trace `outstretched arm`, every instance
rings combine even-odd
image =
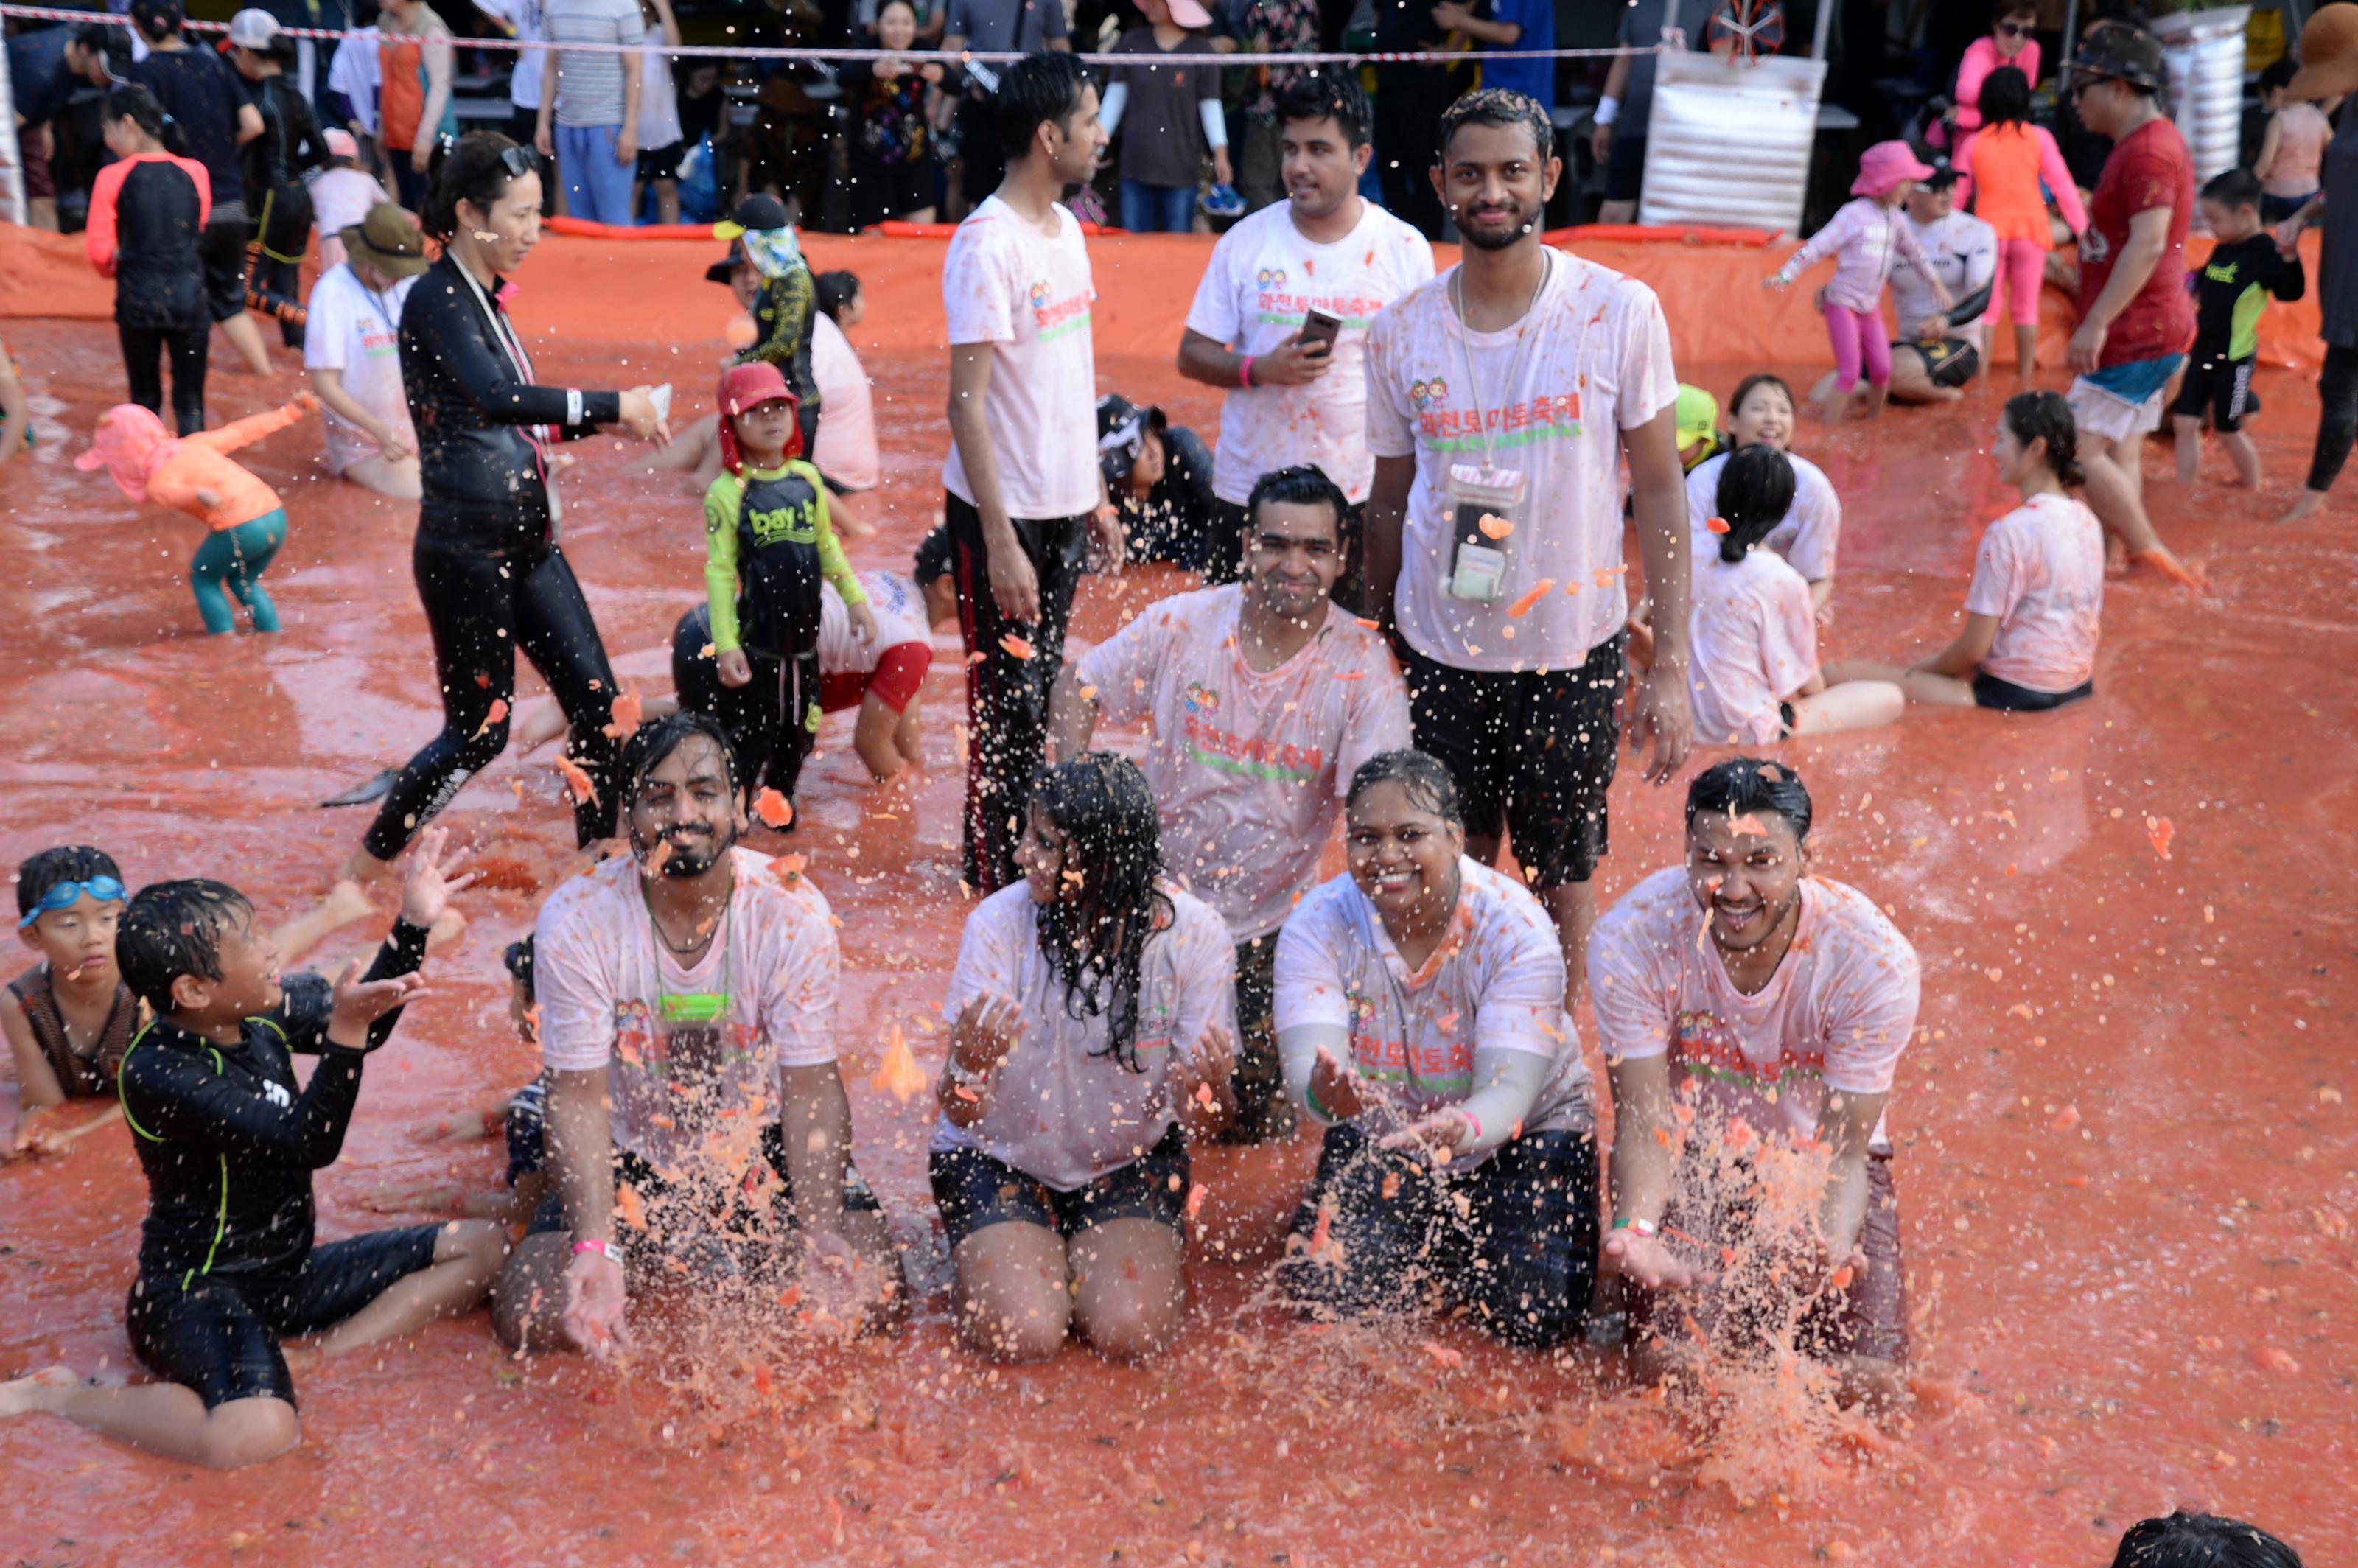
[[[304,418],[319,407],[318,398],[308,391],[278,407],[236,420],[225,426],[194,434],[183,438],[225,455],[260,440]]]

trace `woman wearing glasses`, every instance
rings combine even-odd
[[[530,359],[499,299],[505,281],[539,241],[542,185],[533,156],[496,132],[461,137],[435,176],[423,207],[423,228],[445,245],[443,257],[418,278],[401,314],[400,351],[406,390],[418,438],[423,497],[412,567],[433,637],[446,722],[439,734],[398,773],[349,871],[373,876],[507,743],[516,652],[530,659],[558,700],[572,728],[568,752],[588,780],[576,787],[577,834],[583,846],[613,833],[615,741],[607,732],[616,682],[587,602],[557,541],[561,510],[550,481],[571,460],[554,456],[555,445],[618,423],[644,439],[668,436],[650,386],[602,392],[535,384]]]
[[[1982,87],[1991,72],[2004,66],[2018,70],[2034,90],[2039,81],[2040,48],[2033,36],[2038,23],[2038,5],[2030,0],[1996,0],[1991,34],[1974,40],[1966,49],[1959,67],[1954,98],[1952,146],[1958,135],[1977,130],[1984,123],[1979,103]]]

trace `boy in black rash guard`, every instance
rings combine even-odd
[[[854,637],[872,643],[878,630],[864,590],[844,556],[829,520],[827,490],[818,470],[801,457],[795,401],[774,364],[754,363],[731,367],[719,384],[716,438],[724,467],[706,496],[708,604],[685,615],[676,628],[672,654],[673,679],[683,708],[717,717],[728,731],[748,795],[764,782],[790,800],[820,718],[819,641],[823,579],[842,595]]]
[[[85,1388],[63,1367],[0,1385],[0,1419],[39,1410],[179,1460],[226,1469],[271,1459],[299,1441],[294,1390],[281,1338],[316,1336],[320,1355],[350,1351],[481,1303],[505,1252],[504,1233],[479,1221],[378,1232],[315,1247],[312,1173],[339,1157],[366,1055],[387,1039],[405,1003],[426,993],[417,975],[428,929],[469,877],[450,877],[460,855],[443,858],[443,830],[426,834],[406,876],[399,918],[365,977],[356,958],[335,985],[311,974],[279,982],[277,949],[242,895],[218,882],[195,880],[152,884],[133,900],[120,922],[116,956],[127,984],[154,1008],[157,1019],[134,1039],[117,1077],[151,1192],[127,1322],[134,1352],[166,1381],[119,1389]],[[308,1087],[297,1087],[292,1053],[319,1056]]]
[[[749,309],[756,325],[757,340],[737,355],[737,363],[766,362],[777,366],[796,398],[803,453],[815,453],[822,405],[812,360],[817,299],[816,281],[783,204],[774,197],[756,193],[741,200],[728,222],[715,226],[716,235],[737,240],[741,254],[762,276],[761,289]]]

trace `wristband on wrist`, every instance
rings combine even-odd
[[[1238,370],[1240,388],[1250,388],[1252,384],[1251,373],[1255,356],[1248,354],[1241,357]]]
[[[599,1238],[584,1238],[574,1241],[570,1251],[577,1256],[586,1252],[595,1252],[602,1254],[610,1260],[619,1264],[621,1260],[619,1250],[612,1242]]]
[[[1594,113],[1594,123],[1601,126],[1609,126],[1617,122],[1621,105],[1619,99],[1610,96],[1601,96]]]
[[[1659,1227],[1655,1222],[1631,1217],[1619,1217],[1615,1220],[1612,1228],[1616,1231],[1628,1231],[1641,1238],[1654,1239],[1659,1234]]]
[[[1313,1086],[1305,1085],[1303,1092],[1306,1106],[1320,1121],[1329,1125],[1338,1124],[1341,1119],[1327,1109],[1319,1100]]]
[[[1473,1141],[1479,1141],[1482,1137],[1482,1127],[1477,1116],[1461,1108],[1460,1113],[1470,1126]]]

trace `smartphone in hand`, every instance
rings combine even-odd
[[[1322,343],[1331,356],[1342,326],[1340,318],[1312,308],[1305,314],[1305,321],[1299,337],[1303,350]]]

